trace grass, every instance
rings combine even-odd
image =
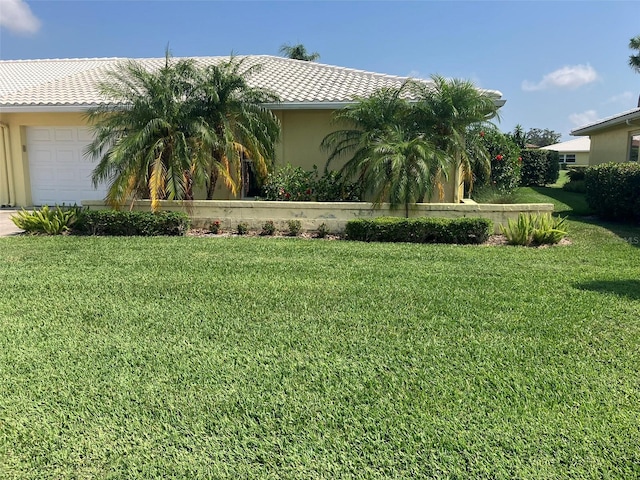
[[[571,221],[572,246],[544,248],[385,244],[256,238],[131,238],[15,237],[0,240],[0,477],[9,479],[110,478],[636,478],[640,475],[640,302],[638,228]]]

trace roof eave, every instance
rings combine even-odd
[[[587,136],[599,131],[624,124],[630,125],[630,122],[634,120],[640,120],[640,110],[624,114],[607,120],[577,128],[571,131],[569,135],[576,136]]]
[[[35,105],[29,104],[17,105],[13,104],[3,105],[0,104],[0,113],[53,113],[76,112],[83,112],[91,108],[99,106],[99,104],[84,104],[62,105]],[[326,101],[292,102],[267,103],[263,105],[272,110],[302,110],[306,109],[313,110],[335,110],[343,108],[356,102],[355,100],[352,101]],[[505,104],[507,100],[497,99],[493,101],[499,109]]]
[[[76,104],[72,105],[0,105],[0,113],[54,113],[77,112],[83,112],[90,108],[97,107],[97,104],[87,104],[81,105]]]

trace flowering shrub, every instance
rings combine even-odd
[[[488,189],[504,194],[512,192],[520,183],[521,163],[519,147],[507,136],[495,129],[473,130],[468,133],[468,153],[474,161],[473,168],[474,184],[472,194]],[[490,171],[486,170],[482,161],[476,158],[478,149],[484,149],[490,157]]]
[[[263,197],[267,200],[284,201],[326,201],[330,202],[341,201],[360,201],[360,190],[357,184],[345,181],[338,172],[332,171],[326,172],[320,177],[317,167],[310,171],[306,171],[299,167],[294,167],[289,164],[273,173],[269,174],[262,188]]]
[[[218,234],[221,233],[221,223],[219,220],[215,220],[210,226],[209,229],[210,233],[214,234]]]

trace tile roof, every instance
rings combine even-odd
[[[561,152],[590,152],[590,137],[582,137],[575,139],[539,148],[542,150],[551,150]]]
[[[63,107],[67,109],[80,109],[107,102],[98,92],[97,85],[106,78],[105,73],[128,59],[122,58],[96,58],[90,59],[12,60],[0,61],[0,109],[6,110],[11,107],[26,111],[30,107]],[[408,78],[279,57],[266,55],[239,56],[247,67],[259,64],[263,67],[249,77],[250,84],[271,89],[277,93],[283,102],[278,105],[282,108],[305,105],[309,108],[320,108],[348,103],[358,96],[368,96],[379,88],[399,86]],[[228,56],[212,57],[193,57],[196,62],[203,65],[209,65],[228,60]],[[136,60],[150,69],[159,68],[164,62],[165,58],[146,58]],[[496,91],[488,91],[500,99],[502,94]]]

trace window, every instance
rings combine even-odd
[[[630,136],[630,141],[629,156],[628,160],[636,162],[638,161],[640,142],[640,132],[632,132]]]
[[[575,163],[576,161],[576,155],[574,154],[559,154],[559,162],[562,163]]]

